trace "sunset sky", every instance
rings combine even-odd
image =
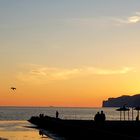
[[[102,105],[102,101],[110,97],[115,97],[123,95],[131,95],[140,93],[140,0],[0,0],[0,82],[0,106],[54,106],[77,107],[99,107]],[[13,91],[9,88],[14,85],[18,90]]]

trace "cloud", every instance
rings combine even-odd
[[[116,24],[120,25],[125,24],[135,24],[140,22],[140,12],[137,12],[132,16],[121,18],[112,18],[113,21],[117,23]]]
[[[140,16],[132,16],[128,18],[128,23],[135,23],[140,22]]]
[[[79,77],[85,76],[104,75],[112,75],[123,74],[127,74],[128,72],[132,72],[134,69],[130,67],[124,67],[120,69],[104,69],[92,67],[88,67],[74,68],[69,69],[61,68],[51,67],[47,67],[35,65],[30,66],[21,72],[19,72],[17,76],[18,80],[25,82],[42,83],[42,82],[46,83],[46,82],[62,80],[67,80]]]
[[[111,17],[107,16],[97,17],[90,17],[86,18],[88,17],[76,18],[68,18],[64,20],[62,20],[64,23],[76,26],[80,27],[79,26],[91,27],[95,26],[98,27],[96,26],[101,27],[110,27],[112,24],[112,26],[117,25],[124,25],[135,24],[140,22],[140,12],[136,12],[134,13],[133,14],[133,15],[126,17],[127,16],[122,17],[124,16],[120,17]]]
[[[128,72],[133,71],[133,68],[127,67],[122,68],[117,70],[107,69],[101,69],[95,68],[97,69],[93,68],[89,68],[88,72],[90,69],[91,74],[102,75],[109,75],[122,74],[127,74]]]

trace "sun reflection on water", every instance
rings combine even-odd
[[[48,136],[43,136],[43,137],[39,135],[39,131],[37,129],[31,128],[30,128],[32,125],[26,121],[0,121],[0,140],[33,140],[31,139],[36,140],[42,140],[40,139],[47,140],[51,140],[53,139],[46,137]]]

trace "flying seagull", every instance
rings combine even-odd
[[[13,91],[17,89],[15,87],[11,87],[11,91],[12,89]]]

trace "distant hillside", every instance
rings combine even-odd
[[[133,107],[140,106],[140,94],[138,94],[131,96],[125,95],[115,98],[108,98],[108,100],[104,101],[103,100],[102,107],[120,107],[126,104],[126,106],[131,107]]]

